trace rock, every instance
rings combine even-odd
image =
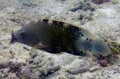
[[[35,50],[31,51],[30,54],[31,58],[36,58],[34,57],[38,56],[38,52]]]
[[[30,47],[26,45],[23,47],[24,49],[29,51],[31,48],[32,47]]]
[[[12,72],[16,72],[21,70],[22,63],[18,62],[11,62],[10,65],[10,71]]]
[[[66,72],[69,72],[71,74],[78,74],[83,73],[89,70],[88,68],[84,67],[80,68],[71,68]]]
[[[60,70],[60,66],[52,66],[54,67],[47,66],[49,67],[44,68],[46,67],[42,68],[39,68],[39,70],[42,75],[46,75],[46,76],[51,74],[59,70]]]
[[[104,67],[107,67],[108,65],[108,61],[105,59],[103,59],[99,61],[99,64]]]
[[[5,69],[1,69],[3,70],[1,71],[4,75],[4,77],[7,77],[10,69],[8,68],[3,68]]]
[[[68,74],[65,76],[69,79],[75,79],[75,76],[70,74]]]
[[[96,65],[92,67],[88,70],[91,72],[92,72],[96,71],[100,69],[100,66]]]
[[[31,72],[32,74],[31,69],[31,68],[27,66],[23,67],[25,68],[21,68],[22,70],[22,75],[23,77],[30,78],[31,76]]]
[[[33,61],[34,64],[38,64],[42,61],[40,57],[38,56],[34,58]]]
[[[72,55],[66,53],[64,54],[63,54],[57,57],[58,59],[58,64],[64,66],[66,66],[70,64],[76,59],[79,57]]]
[[[69,68],[68,66],[67,72],[68,72],[72,74],[78,74],[83,73],[89,70],[89,63],[86,62],[82,60],[78,59],[77,59],[72,63],[71,64]]]

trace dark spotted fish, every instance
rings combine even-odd
[[[110,0],[92,0],[92,2],[96,4],[100,4],[112,1]]]
[[[54,53],[65,52],[75,55],[84,55],[86,51],[90,51],[98,55],[108,56],[111,52],[110,48],[107,45],[104,41],[101,41],[95,40],[93,35],[88,32],[88,31],[84,29],[68,23],[65,23],[61,21],[52,20],[46,19],[41,20],[43,21],[39,20],[38,22],[32,22],[29,24],[25,26],[24,26],[19,30],[13,33],[12,32],[12,36],[11,43],[17,42],[28,45],[32,47],[38,48],[38,49],[46,51],[50,53]]]

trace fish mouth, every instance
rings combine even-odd
[[[12,44],[16,42],[17,40],[17,39],[14,34],[13,32],[11,35],[11,38],[10,43],[12,43]]]

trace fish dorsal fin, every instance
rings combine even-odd
[[[43,30],[40,29],[46,29],[46,28],[49,28],[50,26],[51,30],[54,30],[55,28],[60,27],[60,28],[65,29],[65,28],[69,28],[70,31],[74,31],[78,29],[82,31],[80,32],[81,34],[83,39],[90,39],[91,40],[91,39],[95,39],[95,37],[93,36],[93,34],[91,34],[88,30],[85,29],[76,25],[74,25],[70,23],[64,22],[63,21],[58,21],[59,20],[47,19],[47,18],[39,20],[37,22],[32,22],[29,24],[32,28],[36,30],[40,30],[43,31]],[[46,26],[46,27],[45,27]],[[51,27],[52,27],[52,28]],[[54,28],[54,29],[53,28]],[[47,31],[47,30],[46,31]]]

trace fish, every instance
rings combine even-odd
[[[101,4],[106,3],[112,1],[110,0],[92,0],[93,3],[97,4]]]
[[[111,50],[107,44],[103,41],[98,39],[95,39],[95,36],[88,31],[89,30],[84,29],[81,27],[74,25],[73,24],[61,21],[48,19],[41,19],[43,20],[39,20],[36,22],[32,22],[21,27],[22,28],[14,32],[12,32],[11,39],[11,43],[15,43],[18,42],[41,50],[46,51],[53,54],[59,54],[60,52],[64,52],[75,55],[80,56],[84,56],[86,55],[88,51],[93,52],[93,54],[105,56],[107,56],[111,54]]]

